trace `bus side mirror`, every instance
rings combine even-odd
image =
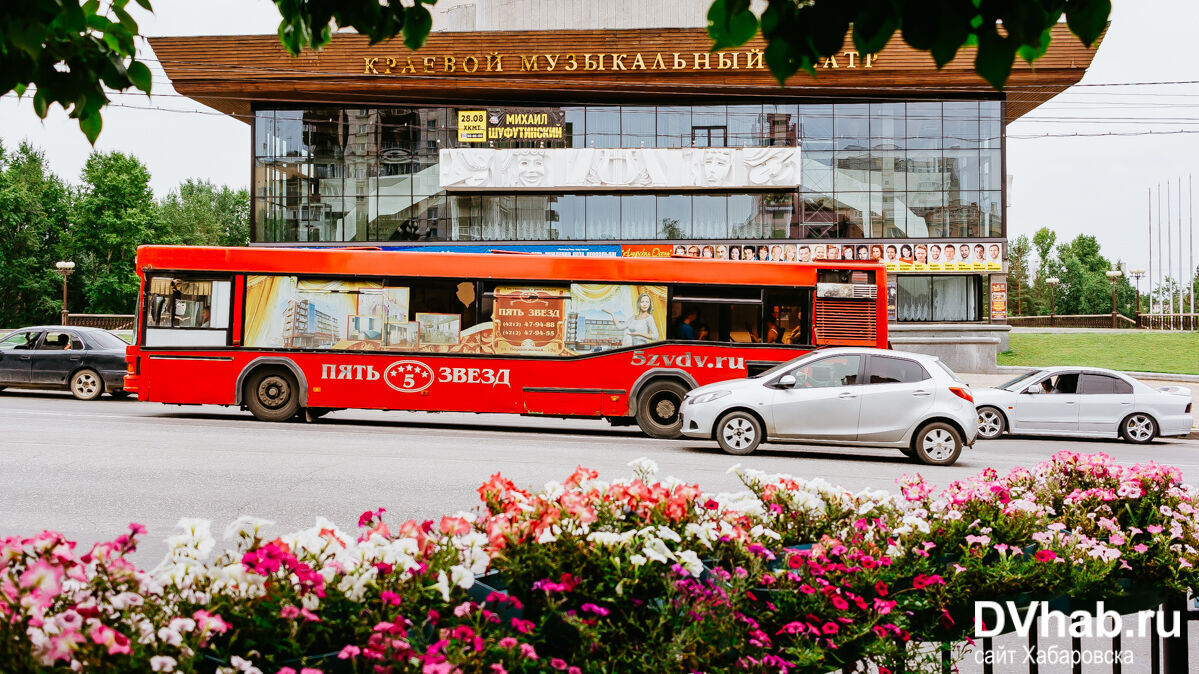
[[[796,383],[796,378],[792,375],[788,374],[783,376],[778,380],[777,385],[780,388],[784,388],[789,389],[794,387]]]

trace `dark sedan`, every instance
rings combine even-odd
[[[53,389],[68,390],[79,400],[92,400],[106,392],[116,397],[124,397],[125,352],[127,343],[112,332],[96,328],[68,326],[43,326],[25,328],[9,333],[0,340],[0,390],[8,387],[26,389]]]

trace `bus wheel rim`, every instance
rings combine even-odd
[[[654,422],[663,426],[669,426],[677,422],[678,412],[679,406],[677,397],[667,393],[661,393],[653,398],[651,401],[650,409]]]
[[[272,409],[277,409],[286,405],[290,397],[290,387],[285,379],[275,376],[265,378],[259,385],[257,394],[259,401],[266,407]]]

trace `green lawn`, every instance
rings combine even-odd
[[[1037,366],[1070,365],[1103,367],[1119,370],[1149,372],[1199,374],[1199,333],[1129,331],[1116,333],[1010,333],[1010,350],[998,355],[998,365]]]

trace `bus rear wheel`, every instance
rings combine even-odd
[[[681,438],[682,421],[679,412],[684,397],[688,389],[677,381],[663,380],[650,383],[638,394],[636,421],[641,430],[651,437],[661,439]]]
[[[295,416],[299,409],[299,398],[294,378],[288,373],[282,370],[265,368],[252,373],[247,383],[244,398],[247,408],[259,420],[276,422],[289,420]]]

